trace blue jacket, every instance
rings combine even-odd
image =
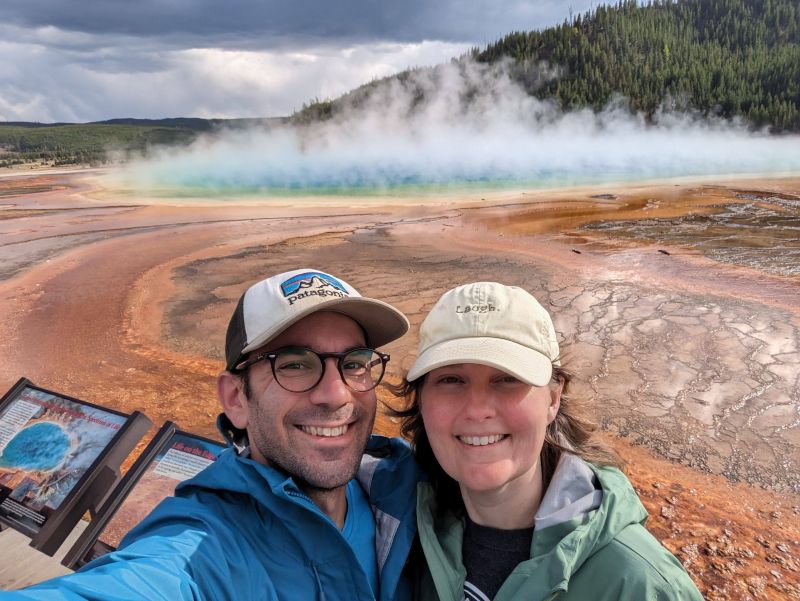
[[[353,551],[334,524],[298,488],[292,479],[269,467],[241,457],[229,448],[207,469],[177,487],[175,496],[167,499],[125,537],[118,550],[95,560],[78,572],[14,592],[0,593],[0,601],[31,600],[53,601],[102,600],[285,600],[350,601],[374,599],[369,582]],[[411,583],[404,570],[415,533],[415,493],[418,475],[411,449],[401,440],[372,435],[356,478],[368,493],[376,521],[376,547],[380,580],[379,601],[411,599]]]

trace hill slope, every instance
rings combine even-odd
[[[482,50],[478,49],[458,60],[490,64],[511,60],[510,76],[530,94],[542,99],[552,99],[564,110],[586,107],[600,110],[621,97],[628,107],[651,119],[660,110],[694,111],[726,118],[741,117],[756,127],[768,126],[773,132],[800,131],[800,7],[796,0],[660,0],[640,6],[633,0],[624,0],[613,6],[601,6],[592,12],[566,20],[562,25],[538,31],[512,33]],[[337,100],[313,103],[292,117],[299,123],[328,118],[349,107],[356,107],[387,81],[383,80],[369,83]],[[415,87],[411,93],[423,98],[427,92],[408,71],[389,79]]]

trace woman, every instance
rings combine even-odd
[[[420,541],[427,566],[420,580],[420,599],[445,601],[478,600],[699,600],[703,598],[676,559],[642,526],[648,515],[622,471],[617,456],[592,437],[592,427],[576,415],[574,403],[566,394],[570,377],[559,361],[559,348],[550,315],[531,295],[521,289],[487,281],[460,286],[444,294],[421,325],[419,354],[401,391],[411,402],[404,416],[403,432],[411,437],[420,463],[430,473],[430,481],[419,485],[417,513]]]

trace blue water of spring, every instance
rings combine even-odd
[[[8,468],[43,471],[52,470],[61,464],[70,446],[69,438],[62,428],[56,424],[48,422],[40,422],[32,425],[18,432],[9,442],[0,456],[0,466]]]

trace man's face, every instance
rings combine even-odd
[[[341,487],[353,477],[358,467],[375,419],[376,407],[375,391],[353,392],[342,381],[334,358],[327,358],[324,375],[318,385],[309,391],[300,393],[285,390],[275,380],[268,360],[259,362],[248,368],[251,397],[248,401],[247,429],[253,458],[260,462],[278,467],[313,488],[330,489]],[[358,324],[347,316],[330,312],[319,312],[306,317],[288,328],[263,348],[250,355],[287,346],[303,346],[318,352],[340,352],[365,345],[364,335]]]

